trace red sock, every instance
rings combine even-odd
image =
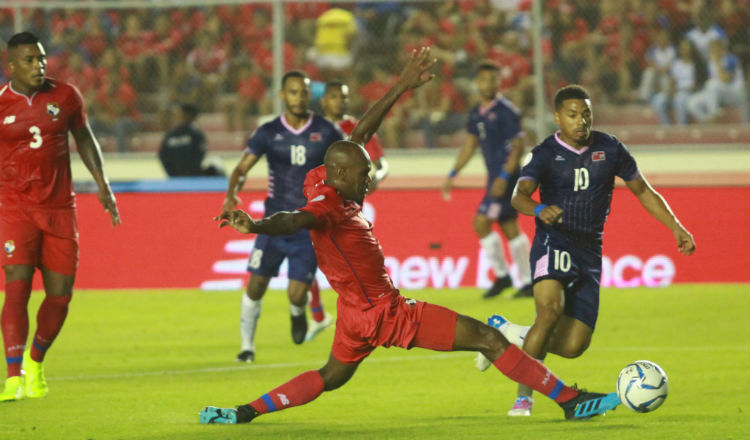
[[[5,283],[5,299],[0,318],[0,326],[2,330],[8,374],[8,377],[20,375],[22,359],[29,328],[29,322],[27,309],[31,291],[31,283],[24,280],[16,280]]]
[[[493,364],[505,375],[509,378],[521,384],[526,385],[558,402],[565,402],[575,397],[579,393],[575,389],[565,386],[563,382],[554,375],[550,370],[537,360],[529,356],[520,349],[514,345],[510,345],[504,352]]]
[[[313,319],[317,322],[322,322],[324,318],[324,310],[321,302],[320,295],[320,289],[317,280],[313,280],[310,288],[311,298],[309,304],[312,314]]]
[[[270,391],[249,404],[260,414],[263,414],[305,404],[317,398],[324,390],[324,384],[320,373],[316,370],[312,370],[301,374],[284,384]]]
[[[40,362],[44,359],[45,353],[57,336],[62,327],[68,312],[68,304],[73,296],[53,296],[47,295],[41,305],[37,315],[37,329],[34,338],[30,356],[35,361]]]

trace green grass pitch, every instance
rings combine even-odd
[[[532,418],[512,419],[504,415],[515,397],[515,385],[494,369],[481,373],[473,368],[473,353],[440,353],[423,350],[379,349],[364,362],[349,383],[307,405],[260,417],[249,425],[231,426],[199,425],[197,412],[205,405],[232,406],[252,400],[300,372],[321,367],[328,357],[333,331],[329,329],[312,342],[294,347],[289,334],[288,302],[282,292],[267,293],[257,335],[257,364],[243,366],[233,361],[239,347],[238,322],[240,296],[238,292],[201,292],[192,290],[77,292],[64,330],[50,352],[45,366],[51,393],[45,398],[0,404],[0,440],[175,439],[543,439],[750,439],[750,285],[683,285],[663,289],[603,290],[598,327],[591,348],[580,358],[571,360],[550,356],[547,364],[568,384],[577,383],[592,390],[613,391],[618,371],[632,360],[647,359],[659,363],[670,377],[670,393],[664,405],[654,413],[638,414],[621,407],[606,416],[584,422],[565,422],[557,405],[538,394]],[[482,320],[495,312],[520,322],[530,322],[534,312],[532,300],[482,300],[478,289],[409,291],[407,295],[440,304]],[[326,291],[323,302],[334,313],[334,292]],[[32,320],[42,295],[34,293],[30,307]]]

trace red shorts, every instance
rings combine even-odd
[[[358,364],[378,346],[386,347],[395,346],[408,349],[416,346],[435,350],[448,351],[452,349],[455,333],[457,314],[450,309],[416,300],[405,298],[396,292],[390,302],[379,304],[365,311],[348,307],[338,301],[337,309],[338,313],[332,351],[335,358],[341,362],[349,364]]]
[[[3,208],[0,212],[0,240],[3,244],[2,259],[2,265],[31,265],[48,269],[69,276],[75,276],[78,263],[78,236],[76,214],[75,209],[43,210],[28,210],[12,208]]]

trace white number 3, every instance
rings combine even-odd
[[[35,126],[31,126],[28,131],[32,134],[33,138],[33,139],[29,145],[31,149],[37,149],[41,147],[43,142],[43,140],[41,136],[41,131],[39,127]]]

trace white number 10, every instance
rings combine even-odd
[[[589,174],[587,168],[581,168],[577,169],[574,169],[575,175],[574,187],[574,191],[584,190],[588,188],[589,184]]]

